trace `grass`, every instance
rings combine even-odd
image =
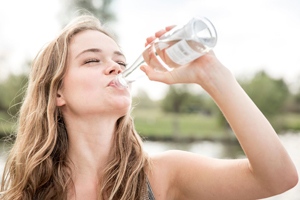
[[[136,108],[132,114],[134,118],[136,129],[142,137],[143,136],[147,137],[164,138],[168,137],[174,138],[213,139],[220,139],[229,138],[233,135],[229,131],[225,131],[220,125],[216,116],[212,116],[200,114],[183,114],[177,115],[169,113],[165,113],[161,111],[158,108],[154,109],[150,109]],[[300,114],[296,114],[286,113],[287,114],[279,115],[275,116],[271,122],[275,129],[280,133],[284,133],[288,131],[300,132]],[[177,122],[177,125],[174,123]]]
[[[220,137],[224,137],[224,132],[218,124],[217,119],[213,117],[199,114],[183,114],[177,115],[169,113],[164,113],[157,109],[135,109],[132,114],[134,118],[136,129],[142,136],[163,137],[183,137],[202,138],[213,137],[211,138]]]
[[[283,128],[284,130],[293,131],[299,131],[300,129],[300,115],[298,114],[294,114],[290,113],[288,114],[287,114],[282,117],[281,116],[283,123]]]
[[[173,138],[212,139],[221,139],[230,137],[230,132],[226,132],[220,126],[216,117],[202,114],[183,114],[177,115],[170,113],[166,113],[162,112],[159,108],[135,108],[132,113],[135,122],[135,126],[140,135],[144,137],[159,139],[169,138]],[[275,128],[279,127],[280,132],[285,132],[289,131],[300,132],[300,114],[295,114],[287,113],[289,114],[279,115],[275,117],[272,123]],[[0,135],[2,136],[6,135],[10,133],[14,130],[15,124],[14,119],[5,112],[0,112]]]

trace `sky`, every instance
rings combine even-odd
[[[258,70],[264,70],[275,78],[283,78],[291,87],[299,85],[300,73],[300,55],[299,51],[300,41],[300,0],[226,0],[142,0],[115,0],[111,8],[117,16],[117,22],[106,24],[114,29],[118,36],[120,45],[126,56],[129,63],[133,61],[143,50],[146,37],[150,36],[167,25],[182,24],[195,16],[205,16],[214,24],[218,34],[218,41],[214,51],[221,62],[239,78],[248,78],[254,75]],[[13,0],[7,1],[1,0],[0,13],[0,78],[9,73],[19,73],[22,69],[22,59],[32,59],[41,48],[45,44],[56,36],[60,29],[59,14],[62,9],[59,0],[46,1],[32,0]],[[139,88],[145,89],[152,99],[158,99],[162,97],[167,88],[164,84],[152,82],[145,79],[136,81],[134,88],[135,92]]]

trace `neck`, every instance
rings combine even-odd
[[[88,118],[68,118],[66,121],[67,128],[69,140],[69,149],[68,154],[73,164],[72,169],[74,175],[75,180],[78,179],[85,182],[82,178],[92,180],[90,179],[98,180],[99,175],[101,177],[104,169],[109,161],[113,152],[112,153],[112,148],[113,140],[117,118],[110,118],[98,117]]]

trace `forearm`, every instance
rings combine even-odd
[[[268,121],[265,117],[240,86],[232,75],[228,75],[225,71],[226,76],[225,78],[220,76],[214,78],[219,80],[214,82],[213,89],[208,91],[225,116],[240,143],[249,161],[249,168],[256,178],[261,179],[260,181],[275,182],[283,179],[287,172],[294,172],[295,170],[294,166],[289,156],[280,141],[276,133]]]

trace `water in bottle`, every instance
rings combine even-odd
[[[177,26],[163,35],[147,46],[140,56],[136,60],[136,61],[120,74],[116,78],[113,83],[120,88],[126,88],[129,84],[133,82],[138,78],[136,75],[139,70],[139,66],[145,62],[144,60],[148,60],[149,52],[152,51],[155,56],[154,62],[157,62],[157,66],[161,66],[169,70],[185,65],[200,57],[211,50],[216,44],[217,40],[217,34],[215,29],[212,23],[208,19],[204,18],[192,18],[186,25],[182,26]]]

